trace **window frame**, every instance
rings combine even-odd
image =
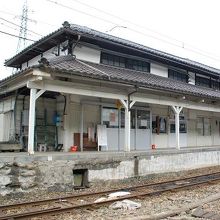
[[[112,53],[101,52],[100,63],[107,65],[109,65],[117,67],[124,68],[137,71],[146,72],[150,73],[150,63],[147,61],[140,60],[138,59],[134,59],[129,57],[129,58],[118,55],[110,54]]]
[[[212,136],[212,122],[211,118],[200,116],[198,116],[197,119],[197,132],[198,136]],[[201,126],[201,127],[199,126],[200,124]]]
[[[168,68],[168,78],[178,81],[182,82],[187,83],[189,82],[189,78],[188,73],[183,71],[172,68]]]
[[[209,88],[211,88],[211,78],[210,80],[211,77],[202,76],[197,74],[195,76],[195,85],[204,87]],[[206,84],[205,82],[206,80]]]

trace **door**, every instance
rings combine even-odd
[[[145,150],[150,149],[151,140],[150,117],[150,111],[146,110],[137,109],[136,112],[136,127],[135,132],[136,130],[135,145],[135,149],[138,150]]]

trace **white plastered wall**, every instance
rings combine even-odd
[[[220,144],[220,113],[209,112],[196,110],[187,109],[183,109],[184,115],[186,119],[187,125],[187,133],[180,133],[180,141],[181,147],[197,147],[204,146],[202,147],[209,146],[219,146]],[[175,133],[170,133],[170,129],[169,118],[172,113],[172,110],[168,108],[168,106],[151,105],[152,113],[152,115],[158,116],[167,117],[167,133],[160,133],[159,135],[155,133],[152,134],[152,144],[156,144],[156,147],[160,148],[164,148],[175,147]],[[211,120],[211,135],[199,135],[197,129],[197,118],[199,117],[203,117]]]
[[[41,58],[42,56],[47,59],[50,59],[56,57],[56,56],[58,53],[58,47],[54,47],[46,51],[41,55],[43,56],[39,55],[33,58],[27,62],[23,63],[22,65],[22,69],[24,69],[30,66],[39,64],[39,62],[38,62]],[[61,51],[60,49],[60,55],[64,55],[66,54],[65,51]]]
[[[180,141],[181,147],[194,147],[219,145],[220,141],[219,122],[220,124],[220,113],[216,113],[194,110],[184,108],[183,110],[186,121],[187,133],[180,133]],[[173,113],[170,107],[166,106],[158,105],[149,105],[153,116],[158,116],[165,117],[167,122],[167,132],[158,134],[152,132],[152,144],[156,144],[156,148],[166,148],[175,147],[175,133],[170,133],[170,118]],[[95,126],[100,123],[100,106],[96,105],[89,104],[83,103],[84,109],[83,114],[84,119],[83,128],[84,126],[83,132],[87,134],[89,126],[93,125]],[[71,115],[70,119],[71,125],[70,127],[72,135],[72,140],[75,133],[80,133],[81,104],[79,103],[83,102],[79,96],[71,96]],[[203,117],[211,119],[211,135],[207,136],[202,136],[198,135],[197,128],[197,117]],[[60,103],[60,108],[63,109],[63,104]],[[62,134],[58,139],[62,140]],[[60,134],[63,132],[61,130]]]
[[[69,125],[70,133],[72,134],[70,138],[71,140],[70,142],[73,146],[74,142],[74,133],[80,133],[81,129],[81,105],[83,105],[83,131],[84,133],[88,133],[88,127],[94,126],[96,128],[97,124],[100,124],[100,107],[97,105],[90,104],[86,104],[86,102],[83,102],[83,97],[81,97],[77,95],[71,95],[70,98],[70,116],[69,120],[70,126]],[[58,114],[62,117],[64,108],[64,99],[62,96],[58,96],[60,97],[57,97],[57,110]],[[63,143],[63,126],[61,122],[61,126],[58,127],[58,140],[60,144]]]
[[[0,141],[9,141],[9,139],[14,133],[14,122],[13,117],[14,113],[13,109],[14,110],[15,97],[12,96],[2,100],[0,103]]]
[[[100,57],[101,51],[97,49],[95,49],[85,46],[79,45],[78,47],[77,45],[73,52],[77,59],[78,59],[91,62],[96,63],[100,63]]]
[[[151,68],[150,66],[150,72],[153,74],[164,77],[168,77],[168,69],[167,67],[160,64],[152,63],[150,64]]]
[[[188,123],[188,146],[207,146],[220,145],[219,123],[220,119],[220,113],[209,112],[196,110],[188,110],[189,114]],[[207,135],[203,136],[204,135],[199,135],[197,129],[197,118],[199,117],[203,117],[211,120],[211,135]]]

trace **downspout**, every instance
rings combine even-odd
[[[68,55],[71,55],[72,57],[73,53],[73,52],[75,48],[79,42],[81,37],[81,35],[78,35],[76,43],[73,45],[73,40],[69,40],[68,43]]]
[[[70,55],[73,55],[73,52],[75,48],[78,44],[81,38],[81,35],[78,35],[77,40],[73,47],[72,48],[72,54]]]
[[[131,105],[131,95],[137,92],[137,88],[135,85],[135,90],[129,93],[128,96],[127,102],[125,108],[125,141],[124,150],[126,151],[130,151],[130,126],[131,112],[130,110],[132,106]],[[134,102],[133,103],[134,105]]]
[[[129,93],[128,96],[128,111],[130,111],[131,107],[130,109],[130,104],[131,100],[130,99],[132,94],[136,93],[138,88],[139,87],[135,86],[135,90]]]

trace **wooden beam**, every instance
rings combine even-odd
[[[132,95],[131,100],[138,102],[153,104],[163,105],[172,106],[180,106],[184,108],[199,110],[205,111],[220,112],[220,106],[210,105],[212,104],[198,103],[187,100],[180,100],[163,96],[153,95],[148,95],[140,94],[138,95],[134,94],[136,95]]]
[[[126,99],[127,97],[128,96],[121,91],[108,88],[97,87],[88,85],[80,86],[71,82],[67,82],[55,80],[44,80],[40,81],[32,82],[34,81],[28,81],[27,86],[29,88],[41,89],[44,90],[56,92],[71,94],[74,94],[88,96],[105,98],[114,99]]]

